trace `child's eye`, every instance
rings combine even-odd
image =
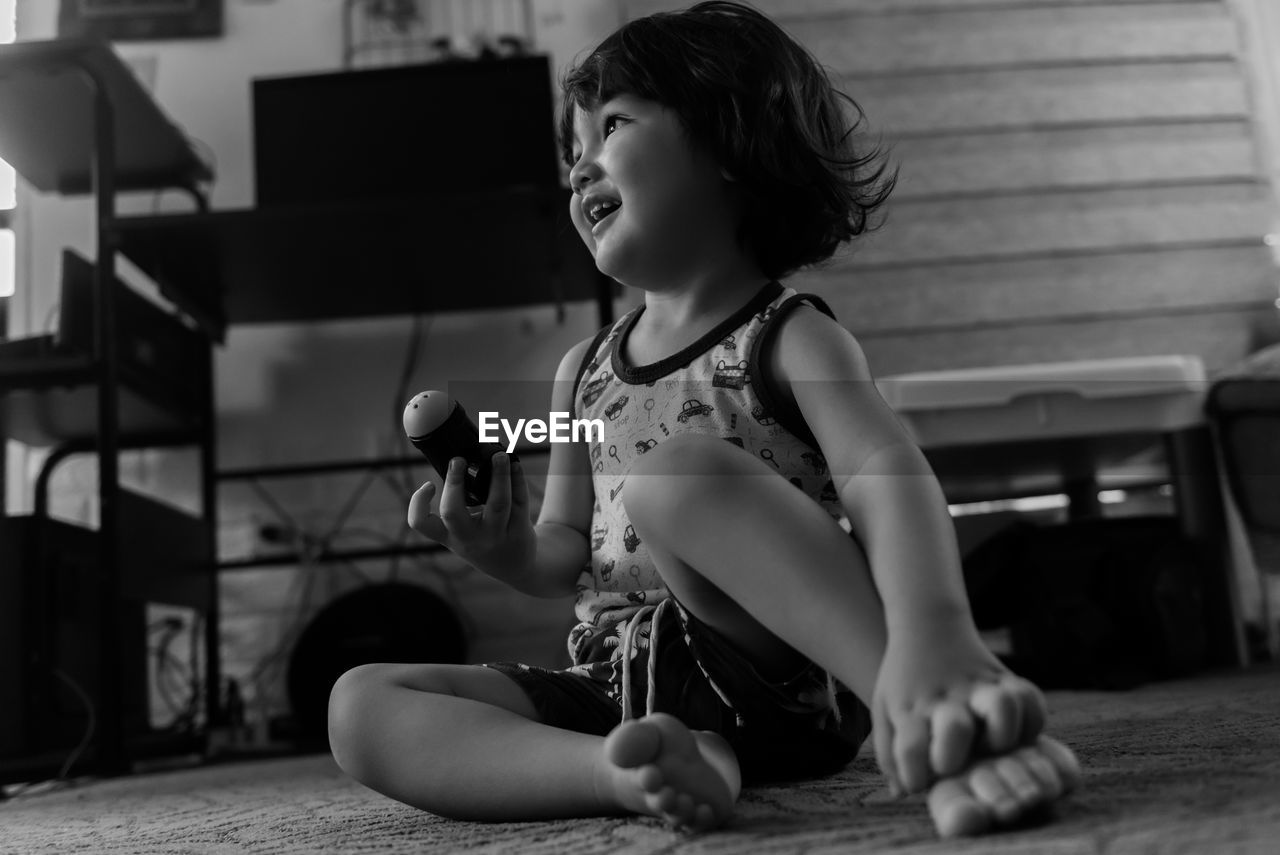
[[[604,118],[603,125],[604,135],[606,138],[609,134],[609,129],[611,125],[617,127],[615,123],[627,121],[624,118],[616,114],[612,114]]]

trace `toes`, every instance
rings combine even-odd
[[[646,720],[633,720],[624,723],[613,730],[606,739],[604,750],[609,761],[622,768],[634,768],[652,762],[658,755],[663,745],[663,734],[656,725]]]
[[[1070,792],[1080,785],[1081,773],[1079,764],[1073,752],[1066,746],[1051,737],[1041,736],[1035,745],[1049,761],[1057,771],[1062,782],[1063,792]]]
[[[1062,795],[1064,791],[1064,786],[1061,778],[1055,766],[1037,747],[1031,746],[1020,750],[1016,755],[1028,773],[1033,776],[1045,798],[1050,800],[1055,799]]]
[[[663,790],[667,780],[660,767],[656,765],[647,765],[640,769],[638,775],[638,783],[643,791],[652,794],[658,794]]]
[[[1019,802],[996,771],[993,764],[985,763],[973,769],[967,776],[970,789],[973,794],[994,816],[998,822],[1007,823],[1015,819],[1020,811]]]
[[[909,717],[897,723],[894,738],[893,752],[899,780],[907,792],[921,792],[930,782],[929,758],[930,746],[930,724],[928,719]]]
[[[950,778],[938,782],[931,790],[927,800],[930,813],[940,836],[946,838],[979,834],[990,826],[991,820],[989,813],[970,791],[962,778]]]
[[[662,787],[654,793],[654,800],[653,805],[659,811],[665,814],[671,814],[676,811],[678,794],[672,787]]]
[[[1020,757],[1016,755],[1008,755],[995,761],[994,769],[1018,804],[1020,812],[1028,810],[1047,800],[1048,796]]]
[[[1021,696],[1004,683],[978,685],[969,698],[969,708],[983,722],[986,738],[986,746],[990,751],[1001,753],[1012,749],[1020,739],[1022,727],[1022,709]]]
[[[929,755],[932,769],[938,776],[947,777],[959,772],[971,755],[976,728],[972,713],[962,705],[954,702],[946,702],[935,708],[931,717],[932,736]]]

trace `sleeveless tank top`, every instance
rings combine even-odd
[[[573,665],[605,661],[620,654],[638,612],[652,613],[653,607],[670,597],[644,543],[628,519],[622,499],[628,474],[638,459],[672,437],[694,432],[720,437],[764,461],[838,520],[844,517],[826,462],[795,407],[782,407],[765,375],[772,332],[791,309],[806,302],[831,315],[822,300],[772,282],[762,288],[747,304],[681,352],[648,366],[630,366],[624,358],[624,343],[644,307],[637,307],[598,334],[584,360],[573,399],[576,418],[602,419],[605,439],[590,444],[595,500],[591,528],[591,558],[578,580],[575,613],[578,621],[567,639]]]

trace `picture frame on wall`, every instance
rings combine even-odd
[[[95,37],[110,41],[139,41],[220,37],[224,32],[224,0],[60,0],[58,23],[58,37]]]

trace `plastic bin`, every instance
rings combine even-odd
[[[906,374],[881,378],[876,384],[886,401],[897,412],[917,443],[926,448],[931,447],[1125,433],[1173,431],[1202,424],[1206,377],[1202,361],[1196,356],[1170,355],[991,367]]]

